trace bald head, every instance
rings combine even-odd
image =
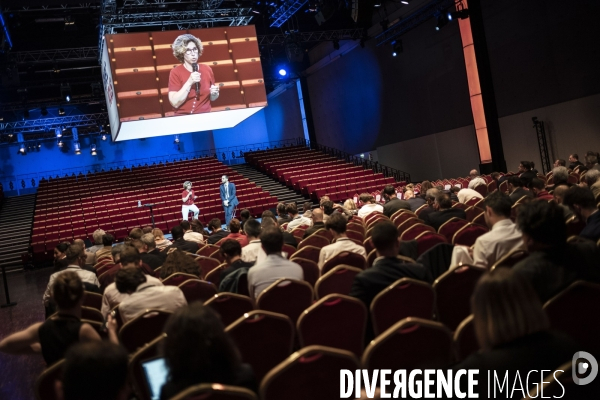
[[[75,239],[73,242],[73,244],[76,244],[83,247],[84,249],[85,247],[85,243],[83,239]]]
[[[319,208],[317,208],[312,211],[312,219],[313,223],[322,222],[323,220],[323,210]]]
[[[556,187],[555,188],[553,192],[554,199],[558,204],[562,204],[563,202],[564,196],[567,191],[568,191],[569,187],[566,185],[560,185]]]
[[[473,177],[477,177],[478,175],[478,171],[474,169],[470,171],[470,176]]]

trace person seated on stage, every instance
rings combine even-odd
[[[304,276],[302,267],[294,262],[288,260],[282,256],[283,236],[282,232],[275,226],[263,227],[260,237],[262,248],[267,255],[266,259],[261,262],[257,262],[254,267],[250,268],[247,275],[250,298],[257,299],[262,292],[264,290],[280,278],[286,278],[299,280],[303,280]]]
[[[377,203],[372,195],[367,193],[360,194],[360,200],[363,204],[358,212],[357,216],[364,219],[367,216],[373,212],[378,212],[383,213],[383,206]]]
[[[578,236],[597,242],[600,238],[600,214],[593,193],[589,188],[575,186],[567,190],[564,196],[564,204],[574,211],[579,219],[586,222],[586,225]]]
[[[312,207],[313,203],[310,201],[308,201],[303,203],[303,212],[302,216],[306,218],[311,219],[312,211]]]
[[[114,236],[109,233],[107,233],[102,236],[102,241],[103,247],[96,252],[95,254],[94,261],[94,265],[97,263],[99,258],[106,255],[111,255],[111,252],[113,244],[115,240]]]
[[[320,208],[316,208],[312,213],[312,226],[306,229],[303,236],[303,239],[305,239],[317,231],[321,229],[325,229],[325,224],[323,221],[323,212]]]
[[[477,170],[473,169],[474,170],[471,170],[469,174],[470,180],[468,186],[469,189],[474,189],[478,186],[483,185],[487,185],[486,181],[479,174]]]
[[[217,242],[230,234],[228,232],[223,230],[222,227],[221,220],[218,218],[214,218],[209,221],[207,228],[211,231],[211,235],[207,238],[206,237],[206,242],[213,245],[217,243]]]
[[[194,204],[194,200],[199,196],[196,196],[194,191],[192,188],[192,184],[190,181],[186,181],[183,185],[184,189],[182,193],[182,220],[187,221],[189,217],[189,212],[192,211],[193,213],[193,219],[197,219],[199,214],[199,208]]]
[[[53,304],[56,304],[57,311],[56,315],[50,317],[44,322],[35,323],[26,329],[8,336],[0,341],[0,352],[11,354],[29,354],[41,352],[46,363],[49,366],[62,359],[65,353],[70,346],[80,341],[101,341],[100,336],[92,326],[81,321],[81,310],[84,294],[84,288],[83,283],[77,272],[70,270],[61,272],[53,281],[50,292]]]
[[[249,210],[247,209],[243,209],[240,213],[240,220],[241,230],[243,231],[244,226],[245,222],[251,218],[251,214]]]
[[[192,257],[188,256],[184,251],[175,250],[170,252],[165,261],[160,272],[161,279],[163,280],[175,273],[183,273],[200,277],[200,267]]]
[[[261,224],[257,220],[253,219],[249,219],[244,226],[244,231],[248,240],[248,245],[244,246],[241,250],[241,259],[245,262],[253,264],[256,262],[258,257],[261,252],[264,254],[264,258],[266,258],[266,255],[262,249],[261,244],[259,237],[261,232]]]
[[[449,195],[444,192],[436,197],[434,204],[434,209],[437,211],[430,214],[429,215],[426,223],[431,226],[437,231],[443,223],[454,217],[459,218],[465,220],[467,219],[466,214],[464,210],[459,208],[452,208],[452,202]]]
[[[545,185],[544,181],[538,178],[533,178],[530,183],[529,186],[530,191],[534,193],[535,198],[543,200],[552,200],[554,196],[550,195],[546,189],[545,191]]]
[[[571,170],[575,170],[575,168],[580,167],[585,165],[580,161],[579,160],[579,156],[575,153],[570,155],[568,160],[569,162],[569,166],[567,167]]]
[[[482,199],[483,197],[480,193],[473,189],[465,188],[463,188],[458,191],[457,196],[459,200],[459,202],[464,204],[473,198],[475,198]]]
[[[364,247],[355,243],[346,235],[347,221],[346,217],[341,213],[333,213],[325,224],[325,226],[333,236],[333,243],[325,246],[320,250],[318,265],[320,270],[326,262],[341,252],[350,252],[360,254],[366,259],[367,255]]]
[[[491,231],[480,236],[476,239],[472,252],[468,246],[455,246],[453,250],[452,257],[451,266],[456,266],[462,263],[486,268],[490,268],[494,263],[507,254],[513,251],[525,249],[522,239],[522,235],[517,229],[515,224],[510,220],[512,204],[508,195],[499,191],[495,191],[486,197],[483,203],[485,211],[484,216],[486,224]]]
[[[296,227],[303,225],[310,226],[311,224],[311,220],[299,214],[295,201],[290,203],[286,204],[286,211],[291,219],[287,226],[287,231],[290,232]]]
[[[164,235],[161,229],[157,228],[156,228],[154,229],[153,229],[152,233],[155,239],[156,248],[159,250],[162,250],[172,245],[172,242],[164,237]]]
[[[418,217],[423,221],[427,222],[430,214],[437,211],[435,210],[434,205],[435,200],[442,192],[434,188],[432,188],[427,190],[425,197],[424,196],[427,206],[420,211]]]
[[[124,323],[125,323],[144,313],[147,309],[155,309],[172,312],[181,307],[188,304],[183,293],[177,286],[163,285],[157,285],[153,282],[149,281],[148,277],[138,267],[128,267],[120,269],[116,276],[115,282],[117,290],[121,293],[130,295],[119,303],[119,313]]]
[[[396,190],[392,185],[386,185],[382,191],[382,195],[386,201],[385,205],[383,207],[383,214],[389,218],[396,212],[402,209],[410,210],[410,204],[404,200],[402,200],[397,197]]]
[[[204,239],[203,235],[192,230],[190,222],[186,220],[185,220],[180,223],[180,225],[184,232],[184,237],[183,235],[184,240],[199,243],[204,243]]]
[[[220,276],[220,281],[222,282],[226,276],[240,268],[249,268],[253,266],[255,262],[248,262],[244,261],[241,257],[242,252],[242,248],[240,244],[237,240],[232,239],[228,239],[223,242],[220,247],[220,252],[224,259],[227,267],[221,271]]]
[[[85,290],[99,292],[100,284],[94,272],[88,271],[82,268],[85,264],[87,257],[82,246],[77,244],[73,244],[68,247],[65,253],[67,266],[64,270],[53,273],[50,277],[47,287],[43,296],[43,303],[46,308],[47,316],[51,315],[54,311],[54,304],[51,300],[52,286],[60,274],[70,271],[75,272],[81,279],[85,286]]]
[[[244,247],[249,244],[248,243],[248,239],[244,234],[240,233],[241,227],[240,221],[238,219],[234,218],[230,220],[229,227],[229,231],[230,233],[225,237],[235,240],[239,242],[242,247]]]
[[[331,200],[327,200],[330,198],[327,196],[323,196],[328,199],[326,200],[321,199],[320,204],[320,208],[323,212],[323,221],[326,222],[330,215],[331,216],[334,212],[334,204]]]
[[[151,233],[153,229],[151,226],[146,226],[142,228],[142,233],[144,234]]]
[[[145,242],[140,239],[137,239],[130,242],[130,244],[134,246],[139,252],[140,256],[142,262],[148,265],[154,272],[158,267],[162,266],[163,262],[162,258],[152,254],[148,254],[148,248]]]
[[[291,221],[291,219],[287,213],[286,208],[286,204],[281,202],[277,204],[277,208],[276,209],[278,218],[277,219],[278,225],[280,226]]]
[[[175,226],[171,229],[171,233],[173,238],[173,244],[166,249],[167,252],[172,249],[176,249],[189,252],[194,254],[198,251],[199,247],[198,248],[198,243],[190,241],[184,239],[184,234],[182,226]]]
[[[159,258],[162,266],[167,256],[166,252],[162,252],[156,248],[156,244],[155,239],[153,233],[144,234],[140,240],[144,243],[146,250],[147,254],[155,256]]]
[[[95,265],[96,256],[96,252],[104,247],[103,244],[103,236],[106,232],[101,229],[97,229],[92,234],[94,241],[94,245],[86,249],[85,248],[86,260],[85,266],[92,267]]]
[[[534,193],[524,188],[524,181],[517,176],[512,176],[508,178],[508,190],[510,199],[513,204],[524,196],[527,196],[527,198],[534,198]]]
[[[149,274],[150,270],[147,266],[145,270],[140,253],[135,247],[127,245],[118,245],[122,246],[118,256],[119,258],[119,263],[111,272],[112,276],[110,282],[101,277],[100,280],[106,284],[103,296],[102,297],[102,306],[100,310],[105,319],[113,308],[114,308],[121,302],[127,298],[130,294],[118,292],[115,282],[115,278],[118,272],[123,268],[133,267],[141,269],[147,276],[147,281],[155,285],[162,286],[160,279],[155,278],[153,273]]]
[[[127,400],[129,392],[127,377],[128,377],[128,354],[124,348],[116,344],[105,341],[95,341],[91,342],[74,344],[66,353],[63,368],[62,378],[55,386],[57,399],[65,400]]]

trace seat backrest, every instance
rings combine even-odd
[[[413,240],[419,235],[424,232],[428,231],[434,233],[435,233],[435,229],[432,227],[419,222],[411,226],[403,232],[400,236],[400,240],[405,241]]]
[[[56,400],[57,398],[55,388],[56,382],[61,379],[64,359],[62,359],[45,369],[35,381],[35,388],[34,388],[36,400]]]
[[[197,279],[189,279],[185,281],[178,285],[178,286],[183,293],[185,297],[188,304],[196,301],[204,302],[212,297],[218,293],[217,287],[214,283],[206,281],[201,280]]]
[[[417,252],[419,256],[436,245],[440,243],[447,243],[446,238],[442,235],[432,232],[426,231],[418,235],[415,239],[417,242]]]
[[[311,305],[314,296],[312,287],[307,282],[292,279],[282,278],[272,284],[260,293],[256,303],[258,309],[265,310],[286,315],[295,324],[298,318],[303,311]]]
[[[250,390],[242,387],[209,383],[205,383],[203,384],[195,385],[188,388],[179,393],[175,396],[170,399],[172,400],[253,400],[258,400],[256,394]]]
[[[397,211],[390,216],[390,220],[395,223],[395,220],[399,218],[401,215],[406,214],[405,216],[400,219],[402,219],[411,218],[409,217],[414,217],[415,215],[412,211],[405,209],[401,209]]]
[[[454,343],[455,361],[461,361],[467,358],[471,354],[477,352],[479,349],[479,345],[476,336],[473,320],[473,315],[471,314],[461,322],[454,333],[453,341]]]
[[[292,351],[295,329],[291,321],[287,316],[263,310],[255,310],[247,313],[225,328],[239,350],[243,361],[252,365],[256,379],[259,383],[266,373],[289,356]]]
[[[374,245],[372,242],[371,237],[367,238],[363,241],[363,245],[367,254],[368,255],[371,251],[375,249]]]
[[[215,252],[215,251],[219,250],[219,246],[217,246],[208,244],[204,246],[197,251],[196,254],[206,257],[211,257],[209,256]]]
[[[402,278],[386,288],[377,295],[373,300],[370,307],[371,319],[374,332],[376,336],[382,333],[396,323],[405,318],[411,317],[415,317],[429,320],[433,318],[435,299],[433,288],[427,283],[409,278]]]
[[[165,337],[165,335],[161,335],[156,338],[135,352],[131,357],[129,361],[129,379],[132,384],[135,393],[139,399],[151,399],[152,397],[142,363],[159,355],[159,348]]]
[[[482,226],[473,224],[467,224],[458,230],[453,236],[452,240],[452,244],[457,245],[461,245],[470,247],[475,244],[476,239],[480,236],[488,232],[488,229]]]
[[[468,265],[462,265],[462,266],[449,270],[436,279],[433,285],[436,296],[436,307],[437,319],[448,327],[452,332],[456,329],[462,320],[471,314],[471,308],[470,299],[476,284],[479,279],[486,271],[485,269]]]
[[[81,305],[99,310],[101,310],[102,304],[102,295],[97,293],[86,291],[85,290],[84,295],[83,304]]]
[[[313,288],[320,276],[320,271],[316,262],[307,259],[294,257],[293,261],[302,267],[304,275],[304,281],[308,282]]]
[[[438,233],[444,235],[451,244],[453,236],[456,232],[464,226],[468,224],[468,221],[459,218],[453,217],[441,225],[438,230]]]
[[[319,299],[334,293],[346,295],[350,293],[351,287],[354,281],[355,276],[362,272],[361,269],[346,265],[339,265],[320,277],[316,283],[314,289],[317,299]]]
[[[310,236],[316,235],[324,237],[327,238],[330,244],[333,239],[333,236],[329,230],[327,229],[322,228],[313,233],[314,234]]]
[[[394,226],[398,227],[406,221],[409,220],[414,219],[418,219],[417,215],[411,212],[406,212],[399,214],[395,217],[393,217],[392,222],[396,225]]]
[[[364,235],[361,232],[353,230],[348,230],[347,228],[346,233],[346,235],[357,244],[362,244],[365,239]]]
[[[328,272],[338,265],[349,265],[361,269],[365,269],[366,265],[366,259],[361,254],[345,251],[343,251],[336,255],[330,259],[322,266],[321,270],[321,274],[324,274]]]
[[[260,387],[260,399],[265,400],[304,400],[308,399],[315,400],[328,400],[340,398],[339,385],[332,383],[339,382],[340,370],[349,370],[353,371],[359,368],[358,360],[351,352],[320,346],[308,346],[298,351],[270,371],[263,380]]]
[[[515,265],[520,261],[528,257],[529,253],[525,250],[514,250],[501,258],[494,264],[491,266],[490,271],[492,271],[497,268],[504,267],[511,268]]]
[[[303,312],[297,322],[297,330],[301,348],[312,345],[318,345],[347,350],[360,357],[363,350],[367,316],[367,310],[363,302],[355,298],[340,294],[331,294],[322,298]]]
[[[478,207],[472,206],[465,208],[465,212],[467,217],[467,221],[472,222],[473,219],[484,211],[484,210]]]
[[[150,342],[162,334],[165,323],[172,313],[160,310],[147,310],[146,312],[127,322],[123,325],[119,332],[119,341],[129,353],[133,353],[139,348]]]
[[[483,213],[482,211],[481,213],[474,217],[471,222],[474,224],[480,225],[482,226],[486,226],[485,215],[484,211]]]
[[[479,202],[480,198],[478,197],[473,197],[464,203],[468,206],[473,206]]]
[[[445,368],[452,360],[452,337],[450,331],[442,323],[416,318],[406,318],[395,324],[372,341],[364,351],[362,359],[362,367],[369,370],[380,369],[390,369],[395,370],[402,369],[411,370],[416,369]]]
[[[319,249],[330,244],[330,242],[326,237],[319,235],[313,234],[308,237],[300,242],[297,249],[300,250],[305,247],[308,246],[313,246],[319,248]]]
[[[206,301],[203,305],[213,308],[221,317],[224,326],[227,326],[234,322],[248,312],[254,310],[254,303],[250,297],[233,293],[225,292],[216,294]]]
[[[162,281],[163,285],[178,286],[187,280],[194,279],[198,279],[198,276],[190,274],[180,272],[176,272],[168,276]]]
[[[102,314],[98,309],[90,307],[82,306],[81,309],[81,318],[84,319],[88,320],[95,321],[102,323],[104,322],[104,318]]]
[[[220,283],[221,272],[226,268],[229,266],[225,263],[221,263],[218,267],[211,270],[206,274],[204,280],[205,280],[212,283],[218,288]]]
[[[306,246],[296,251],[292,257],[290,258],[292,261],[296,258],[302,258],[310,260],[316,262],[314,263],[318,263],[320,251],[321,249],[317,247],[309,245]]]

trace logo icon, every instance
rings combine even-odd
[[[596,377],[598,373],[598,365],[597,361],[594,356],[589,353],[582,351],[578,351],[580,352],[575,353],[572,359],[572,375],[574,383],[578,385],[586,385],[592,382]],[[578,377],[588,373],[589,370],[589,375],[583,379]],[[578,362],[579,359],[584,359],[585,361]]]

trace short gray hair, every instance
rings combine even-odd
[[[559,166],[554,168],[553,167],[552,173],[553,179],[555,183],[558,182],[567,182],[568,180],[569,174],[567,168],[563,166]]]
[[[93,232],[93,237],[95,244],[103,244],[103,242],[102,237],[107,233],[102,229],[98,229]]]
[[[124,249],[125,245],[123,244],[119,244],[114,246],[113,246],[111,250],[111,254],[114,261],[116,263],[118,258],[120,261],[120,254],[123,249]]]
[[[156,247],[155,238],[153,234],[154,233],[149,233],[142,235],[143,236],[139,239],[150,249],[154,248]]]
[[[592,186],[595,183],[600,179],[600,171],[593,169],[587,171],[583,177],[583,179],[586,183],[588,186]]]
[[[428,189],[426,193],[426,199],[434,199],[438,197],[441,191],[435,188],[430,188],[432,189]]]

